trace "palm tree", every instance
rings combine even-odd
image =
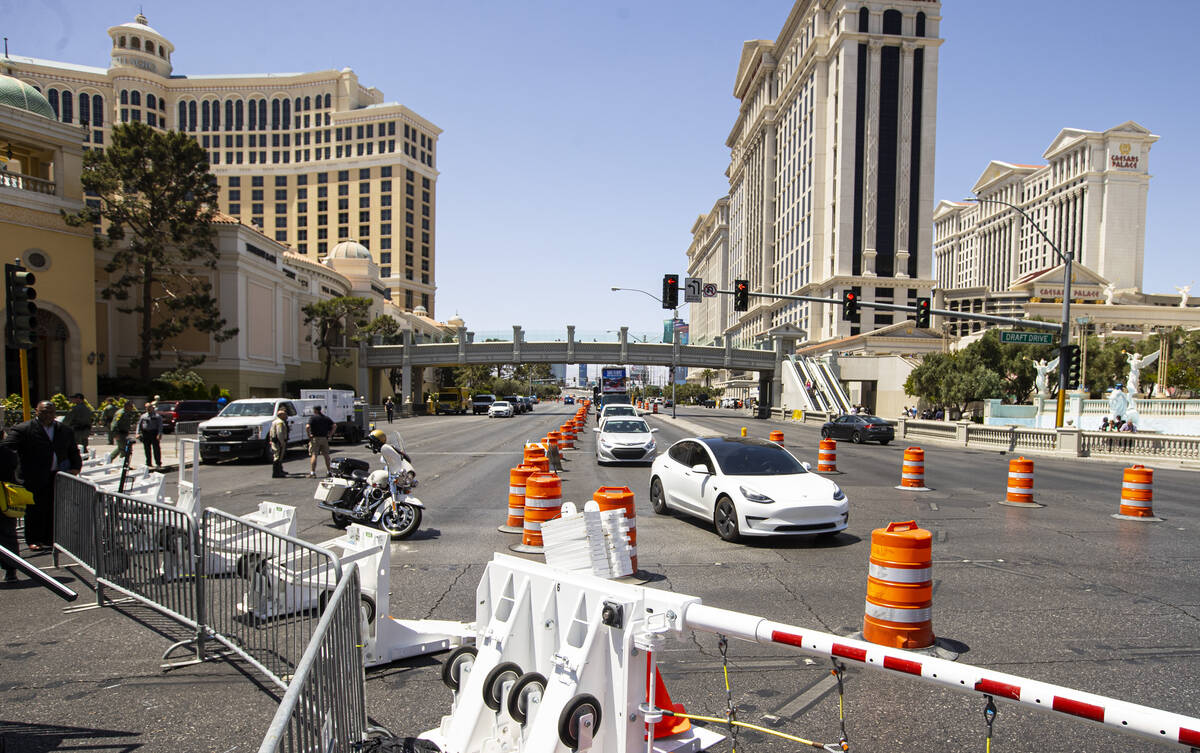
[[[714,370],[705,368],[701,371],[699,375],[704,381],[705,387],[707,389],[711,387],[711,380],[718,375]]]

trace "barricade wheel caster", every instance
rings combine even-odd
[[[535,694],[544,695],[547,679],[544,675],[536,672],[529,672],[519,677],[513,687],[507,700],[507,709],[511,717],[523,726],[528,721],[531,699]]]
[[[592,718],[592,736],[594,737],[601,724],[601,708],[600,703],[592,694],[581,694],[570,701],[564,708],[560,715],[558,726],[558,734],[560,742],[572,750],[578,749],[580,738],[580,723],[584,717],[590,714]]]
[[[494,667],[488,674],[483,685],[483,699],[486,706],[494,711],[499,711],[502,701],[503,686],[505,682],[515,681],[523,674],[521,668],[514,662],[502,662]]]
[[[454,692],[458,692],[460,688],[460,682],[461,672],[464,667],[469,666],[473,663],[478,652],[475,646],[461,646],[453,651],[447,658],[442,667],[442,682]]]

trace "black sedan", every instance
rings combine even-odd
[[[823,425],[821,432],[822,438],[832,438],[836,440],[848,439],[851,443],[860,443],[870,441],[877,441],[882,445],[886,445],[894,439],[894,427],[885,420],[876,416],[860,414],[849,414],[837,417]]]

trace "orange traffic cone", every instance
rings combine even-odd
[[[654,738],[658,739],[675,735],[689,730],[691,726],[690,719],[665,715],[660,721],[654,724]],[[657,708],[667,711],[686,713],[685,706],[673,703],[661,675],[655,668],[655,677],[654,703]],[[650,690],[649,679],[649,663],[647,669],[647,699],[649,699]]]

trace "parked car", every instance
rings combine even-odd
[[[778,444],[760,439],[736,437],[703,437],[680,440],[656,458],[651,467],[650,498],[652,510],[663,515],[675,510],[712,522],[717,534],[726,541],[736,541],[743,537],[783,534],[817,534],[831,536],[847,528],[849,516],[848,500],[839,486],[829,479],[809,472],[808,468]]]
[[[505,400],[498,400],[490,404],[488,411],[488,417],[514,417],[516,410],[513,404]]]
[[[477,394],[472,397],[472,409],[474,416],[483,413],[487,413],[491,404],[498,400],[494,394],[481,393]]]
[[[157,412],[163,417],[164,433],[174,433],[177,422],[203,421],[214,417],[220,413],[220,407],[215,401],[203,400],[180,400],[178,401],[158,401],[157,406]]]
[[[572,405],[576,402],[574,396],[570,395],[565,395],[562,400],[564,405]]]
[[[877,441],[882,445],[886,445],[894,439],[894,427],[884,419],[872,415],[860,414],[848,414],[837,417],[823,425],[821,431],[822,438],[845,439],[853,443],[861,443],[871,441]]]
[[[608,418],[593,430],[597,433],[595,454],[597,462],[601,464],[608,462],[649,462],[654,459],[656,452],[656,444],[652,434],[658,430],[650,428],[645,419],[625,416]]]

